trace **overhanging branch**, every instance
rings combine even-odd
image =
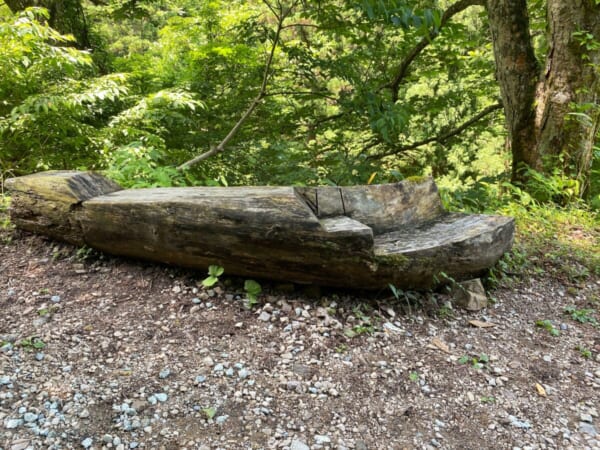
[[[367,159],[371,160],[384,158],[385,157],[399,154],[434,142],[443,143],[449,139],[460,134],[471,126],[490,114],[503,108],[503,104],[499,102],[485,108],[477,114],[456,128],[450,131],[437,136],[432,137],[404,145],[395,147],[389,151],[368,156]]]
[[[412,63],[431,42],[438,36],[440,31],[451,18],[471,6],[478,5],[484,6],[484,0],[460,0],[448,8],[442,15],[440,25],[437,30],[432,30],[429,35],[424,37],[415,45],[401,62],[395,72],[396,74],[390,83],[381,87],[391,89],[393,102],[397,102],[399,88],[406,76],[409,68]]]
[[[182,171],[225,150],[228,143],[236,134],[261,101],[266,96],[267,85],[269,80],[271,67],[276,49],[279,43],[282,30],[283,30],[283,23],[292,11],[299,0],[294,1],[290,7],[286,9],[278,2],[279,10],[275,10],[273,6],[267,1],[262,0],[270,9],[277,19],[277,27],[271,48],[268,56],[263,74],[261,86],[258,94],[252,101],[247,109],[234,126],[218,145],[184,163],[177,167],[177,170]]]

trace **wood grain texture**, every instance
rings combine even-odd
[[[72,242],[82,243],[109,253],[205,270],[209,264],[222,265],[228,274],[344,287],[374,289],[386,287],[390,283],[403,288],[428,288],[440,281],[440,271],[455,279],[470,278],[494,264],[512,244],[514,221],[509,217],[456,214],[448,214],[443,210],[435,185],[431,179],[404,182],[390,185],[311,188],[276,187],[211,187],[122,190],[97,175],[65,172],[60,175],[47,173],[11,180],[10,185],[18,204],[12,210],[16,226]]]

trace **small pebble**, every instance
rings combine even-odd
[[[310,450],[310,447],[302,441],[294,439],[294,441],[293,439],[290,446],[290,450]]]
[[[162,402],[166,402],[168,398],[168,395],[165,393],[155,393],[154,396],[155,397],[157,401]]]
[[[38,420],[38,415],[30,412],[28,412],[23,415],[23,420],[28,423],[34,422]]]
[[[227,415],[224,415],[216,417],[215,422],[220,425],[221,425],[230,417]]]

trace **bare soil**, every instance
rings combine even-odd
[[[447,295],[426,293],[409,303],[391,297],[389,291],[366,294],[272,285],[264,281],[259,304],[252,309],[244,306],[243,280],[225,278],[215,289],[201,288],[202,273],[101,255],[20,232],[3,232],[0,255],[0,450],[34,448],[77,448],[248,449],[252,448],[457,449],[600,449],[600,334],[599,329],[600,279],[591,274],[578,280],[552,278],[543,273],[533,278],[513,278],[489,293],[490,307],[475,314],[449,307]],[[25,411],[34,413],[34,422],[26,422]],[[473,326],[472,320],[488,323],[489,327]],[[546,319],[546,328],[535,324]]]

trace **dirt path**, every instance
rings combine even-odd
[[[231,449],[280,448],[299,450],[324,448],[385,449],[441,448],[448,449],[571,449],[600,448],[600,331],[592,322],[600,319],[600,280],[591,276],[576,285],[542,277],[518,281],[490,293],[495,302],[486,310],[476,314],[443,308],[432,315],[432,297],[410,317],[402,314],[403,305],[381,293],[367,298],[326,291],[319,300],[306,299],[302,293],[279,294],[266,285],[261,304],[252,310],[243,307],[243,290],[234,285],[207,291],[197,286],[204,274],[97,255],[81,260],[87,252],[22,233],[0,247],[0,450],[35,448],[98,448]],[[468,323],[474,319],[495,325],[480,329]],[[433,298],[440,307],[446,299],[439,295]],[[350,328],[358,336],[348,338]]]

